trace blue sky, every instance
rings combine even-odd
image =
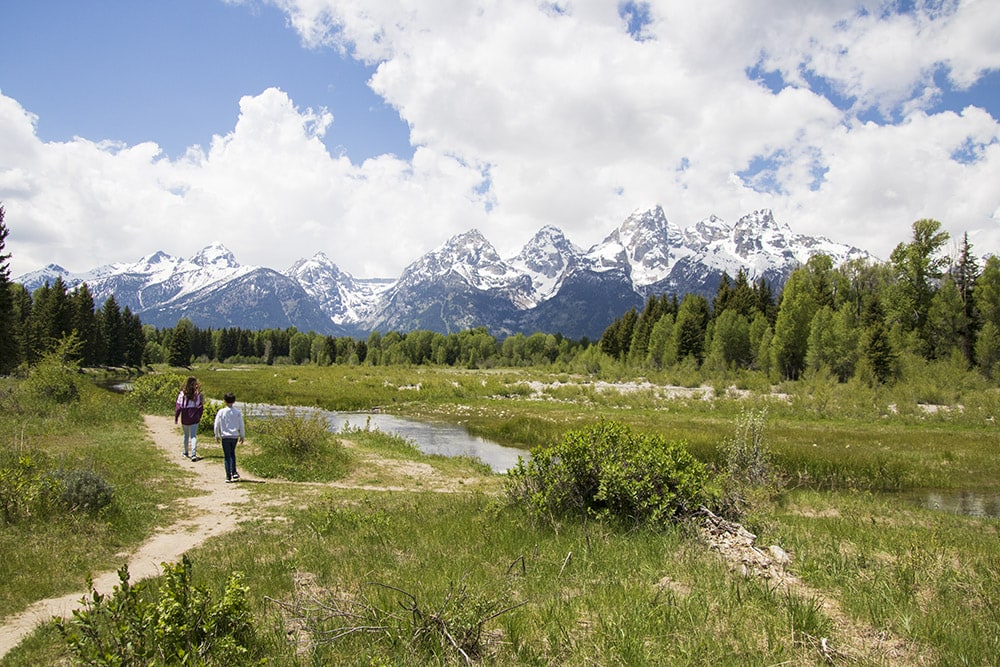
[[[968,232],[978,254],[1000,253],[1000,3],[990,0],[877,1],[711,0],[699,3],[586,0],[175,0],[168,2],[37,0],[4,3],[0,11],[0,200],[6,208],[14,276],[54,262],[76,272],[161,251],[188,257],[215,239],[227,244],[242,263],[283,269],[320,251],[356,277],[389,277],[454,235],[476,227],[509,258],[544,224],[554,224],[581,248],[599,241],[635,209],[661,204],[671,223],[683,228],[714,214],[731,223],[754,210],[769,208],[795,231],[856,245],[885,258],[918,218],[938,218],[955,239]]]
[[[126,0],[103,0],[93,3],[42,0],[7,4],[2,11],[4,24],[10,27],[0,45],[0,90],[39,116],[38,136],[45,141],[68,141],[75,136],[122,141],[131,144],[154,140],[169,157],[179,157],[193,144],[207,145],[213,135],[231,131],[241,96],[257,94],[273,85],[285,90],[299,106],[336,108],[337,130],[325,142],[331,152],[345,151],[358,160],[389,152],[404,157],[412,156],[407,127],[396,112],[366,86],[374,68],[327,48],[305,49],[297,33],[288,27],[284,14],[275,7],[228,5],[216,0],[176,0],[153,2]]]

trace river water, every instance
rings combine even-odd
[[[926,491],[915,495],[915,499],[920,506],[929,509],[982,518],[995,518],[1000,517],[1000,494],[992,493],[982,493],[971,491],[966,491],[944,490],[946,491]]]
[[[467,456],[481,460],[495,472],[502,473],[517,465],[519,458],[530,459],[530,454],[525,450],[505,446],[470,434],[463,427],[440,423],[425,422],[384,413],[368,413],[338,412],[309,408],[254,404],[247,406],[247,412],[253,415],[283,413],[289,410],[317,412],[325,418],[333,432],[338,432],[345,428],[370,428],[397,435],[411,442],[423,453],[447,456]]]

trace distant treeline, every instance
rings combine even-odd
[[[1000,259],[990,255],[981,269],[966,236],[955,258],[942,253],[949,237],[936,220],[915,221],[912,241],[898,245],[886,263],[855,259],[835,269],[830,258],[819,254],[793,272],[776,299],[766,281],[751,282],[742,270],[734,278],[724,274],[712,301],[696,294],[650,296],[641,312],[633,308],[614,321],[597,341],[568,339],[558,334],[515,334],[499,340],[482,328],[446,334],[424,330],[370,334],[367,339],[327,336],[294,328],[258,330],[238,328],[202,329],[186,318],[166,330],[142,325],[138,317],[109,298],[98,311],[85,284],[68,291],[60,279],[29,294],[18,284],[9,284],[0,294],[11,299],[8,322],[0,321],[0,347],[4,371],[33,360],[65,336],[76,336],[80,359],[84,365],[135,366],[158,363],[187,367],[192,361],[265,364],[440,365],[474,368],[558,365],[567,370],[597,371],[608,361],[639,371],[686,365],[712,373],[754,369],[777,381],[824,369],[843,382],[855,376],[871,383],[889,383],[900,375],[900,356],[907,354],[930,360],[952,358],[977,367],[989,378],[1000,377]],[[4,345],[4,331],[14,343]],[[4,272],[7,256],[0,255]]]

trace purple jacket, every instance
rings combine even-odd
[[[190,425],[199,423],[204,409],[203,395],[200,392],[195,394],[194,398],[190,400],[186,399],[182,390],[179,394],[175,406],[175,424],[180,416],[181,424]]]

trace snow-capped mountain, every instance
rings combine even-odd
[[[528,307],[532,307],[548,299],[558,292],[566,275],[578,266],[583,255],[583,251],[566,239],[562,231],[552,225],[545,225],[534,236],[508,264],[513,270],[529,277],[535,299]]]
[[[59,276],[70,287],[86,281],[99,304],[113,293],[120,306],[129,306],[144,322],[167,328],[184,316],[203,327],[284,328],[292,326],[331,335],[365,336],[372,331],[408,331],[424,329],[446,333],[482,326],[499,336],[512,333],[557,332],[573,338],[596,338],[617,317],[633,306],[641,307],[647,295],[663,293],[713,295],[724,272],[733,277],[742,269],[752,281],[764,277],[777,292],[793,269],[818,252],[830,255],[835,264],[868,254],[857,248],[795,233],[768,210],[754,211],[731,225],[713,215],[682,230],[668,221],[661,206],[635,211],[599,243],[584,251],[569,241],[559,229],[547,224],[516,255],[506,261],[477,229],[455,236],[410,264],[397,279],[357,278],[342,270],[322,252],[299,261],[282,274],[267,268],[241,266],[226,246],[214,242],[188,260],[157,252],[134,263],[103,266],[82,274],[72,274],[55,264],[17,279],[30,290]]]
[[[287,270],[284,274],[299,283],[309,296],[314,299],[322,311],[329,316],[334,324],[348,326],[354,323],[370,319],[383,294],[394,285],[394,281],[387,279],[359,279],[340,269],[324,252],[318,252],[312,258],[300,260]]]

